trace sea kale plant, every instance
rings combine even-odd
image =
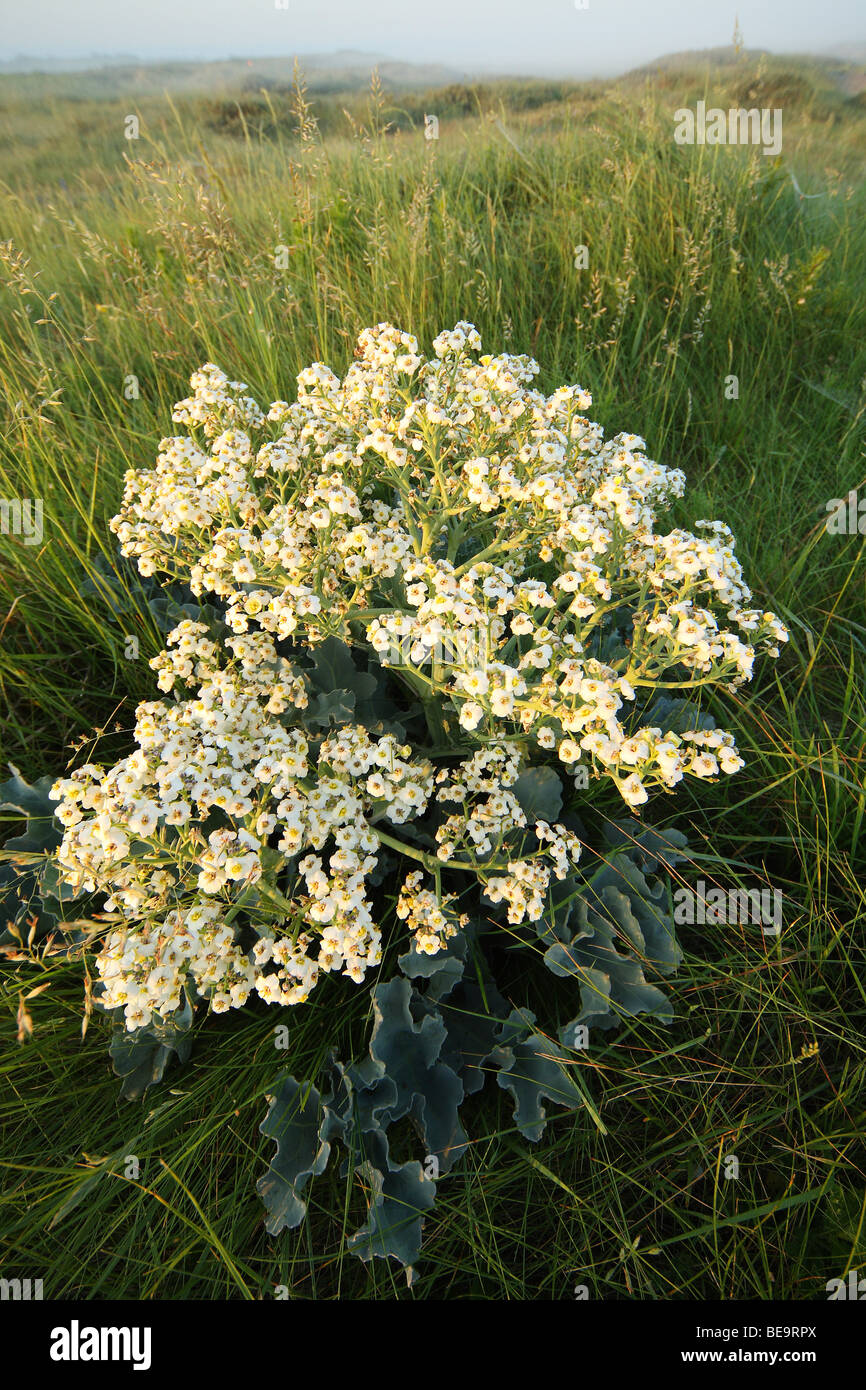
[[[733,737],[700,708],[703,687],[733,690],[750,679],[758,651],[776,656],[787,634],[775,615],[753,607],[727,526],[713,519],[666,531],[658,520],[684,492],[684,474],[649,460],[637,435],[609,439],[586,415],[589,393],[567,385],[546,396],[532,386],[539,366],[528,356],[482,355],[478,331],[464,321],[436,338],[428,361],[412,336],[384,323],[363,332],[344,380],[318,362],[299,374],[297,400],[259,408],[244,384],[205,364],[172,418],[186,433],[162,440],[155,468],[128,472],[121,511],[111,524],[124,555],[161,586],[183,585],[196,599],[152,663],[163,698],[138,706],[134,750],[113,767],[83,766],[51,788],[64,833],[55,859],[65,891],[100,895],[107,925],[97,960],[102,1005],[124,1019],[115,1057],[138,1087],[157,1077],[201,1002],[216,1014],[253,1004],[292,1009],[325,988],[335,1009],[349,989],[372,981],[370,1053],[349,1066],[331,1057],[325,1078],[278,1077],[263,1129],[278,1149],[260,1186],[273,1233],[304,1218],[303,1189],[338,1139],[369,1185],[370,1221],[351,1243],[361,1257],[394,1255],[411,1268],[436,1182],[467,1146],[458,1108],[492,1074],[515,1101],[515,1125],[532,1141],[545,1125],[544,1097],[575,1109],[586,1102],[577,1054],[586,1031],[644,1012],[671,1017],[657,979],[679,961],[666,881],[686,842],[676,831],[652,832],[632,813],[656,794],[671,795],[683,778],[714,780],[743,766]],[[504,1000],[490,971],[497,943],[533,949],[575,992],[573,1017],[545,1034],[527,1006]],[[425,1144],[422,1161],[395,1162],[387,1127],[408,1116]],[[377,983],[382,956],[393,946],[397,975]]]

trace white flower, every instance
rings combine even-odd
[[[466,730],[471,731],[477,727],[483,717],[484,711],[482,706],[475,701],[465,701],[461,708],[459,718],[460,725]]]
[[[648,796],[646,789],[637,774],[633,774],[616,784],[624,800],[631,806],[638,806],[647,802]]]

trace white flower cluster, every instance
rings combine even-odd
[[[483,742],[529,734],[539,749],[556,749],[561,762],[612,779],[630,806],[644,803],[652,786],[670,788],[685,775],[704,777],[741,766],[730,741],[720,757],[663,729],[629,727],[629,707],[643,688],[720,684],[732,689],[751,677],[756,649],[775,655],[788,634],[774,614],[752,608],[729,530],[722,522],[698,521],[696,531],[656,531],[656,515],[684,492],[684,475],[646,459],[643,439],[622,433],[610,441],[582,413],[591,399],[580,387],[564,387],[547,397],[530,387],[538,365],[524,356],[470,356],[481,347],[475,328],[464,322],[435,339],[433,360],[423,361],[415,339],[385,324],[361,334],[357,359],[342,381],[319,363],[299,375],[297,403],[278,402],[267,414],[280,433],[255,447],[251,437],[265,428],[239,386],[208,365],[192,379],[196,394],[175,415],[184,422],[201,419],[213,443],[206,453],[189,439],[166,439],[155,471],[128,474],[123,512],[113,523],[124,549],[147,572],[183,573],[196,592],[221,596],[234,631],[260,630],[313,643],[330,631],[350,642],[365,638],[383,661],[456,710],[461,728]],[[622,644],[615,657],[601,658],[598,639],[620,621]],[[214,401],[223,401],[231,428],[215,436]],[[241,412],[249,433],[235,427]]]
[[[562,880],[579,859],[582,847],[576,835],[560,824],[551,825],[538,819],[533,830],[539,846],[532,858],[512,858],[507,852],[514,831],[526,828],[528,819],[512,789],[520,776],[521,752],[516,747],[505,744],[486,747],[455,768],[437,773],[437,801],[458,803],[460,811],[447,817],[436,833],[438,858],[447,864],[461,851],[475,864],[489,902],[508,902],[508,921],[514,924],[543,917],[552,868],[541,860],[550,859],[555,878]],[[488,872],[488,862],[504,856],[507,875]]]
[[[428,361],[412,336],[384,323],[364,331],[343,380],[319,362],[300,372],[296,402],[277,401],[266,411],[212,363],[201,368],[172,418],[191,433],[162,440],[155,469],[129,471],[113,530],[142,573],[176,577],[221,603],[229,636],[215,641],[203,623],[183,622],[153,665],[168,703],[144,703],[137,712],[136,751],[107,772],[88,766],[55,786],[65,834],[59,861],[70,882],[105,891],[125,922],[110,936],[100,963],[110,1008],[124,1006],[129,1027],[177,1008],[184,988],[208,996],[216,1009],[241,1006],[252,992],[279,1004],[305,1000],[322,971],[338,970],[358,981],[379,958],[382,939],[368,887],[382,846],[414,860],[434,876],[435,892],[413,870],[400,892],[398,913],[424,952],[438,949],[457,920],[440,888],[441,873],[473,873],[488,902],[505,903],[512,924],[543,916],[551,875],[563,879],[580,854],[576,837],[561,824],[528,824],[513,788],[522,770],[546,764],[573,775],[576,789],[612,785],[631,807],[691,776],[704,780],[743,766],[730,732],[677,732],[640,716],[658,693],[717,685],[732,690],[751,678],[756,651],[776,655],[787,634],[775,614],[752,607],[728,527],[714,520],[664,532],[657,519],[685,490],[684,474],[648,460],[643,439],[622,433],[611,440],[584,413],[592,400],[578,385],[545,396],[532,385],[539,366],[528,356],[483,355],[475,327],[462,322],[436,339]],[[321,738],[303,721],[310,694],[302,656],[331,635],[368,652],[424,711],[429,735],[414,748],[353,723]],[[391,830],[433,812],[441,819],[417,841],[396,839]]]
[[[185,986],[210,997],[214,1010],[243,1006],[253,989],[269,1003],[303,1003],[323,971],[341,971],[357,983],[380,958],[381,935],[371,913],[364,882],[377,865],[381,820],[397,826],[424,812],[433,789],[433,766],[389,734],[374,740],[363,727],[350,725],[321,740],[314,765],[306,735],[273,718],[271,688],[263,673],[276,665],[270,659],[253,680],[242,672],[252,650],[246,639],[231,642],[238,659],[222,672],[208,669],[213,653],[196,624],[185,622],[168,637],[179,666],[197,656],[204,682],[194,700],[139,705],[136,732],[138,750],[106,772],[91,763],[55,783],[51,793],[66,831],[57,858],[67,883],[107,894],[106,909],[127,919],[109,938],[98,962],[108,1008],[123,1007],[130,1030],[178,1009]],[[297,881],[289,898],[276,887],[276,874],[305,849],[326,849],[328,860],[311,853],[297,863]],[[250,951],[240,949],[233,924],[243,909],[260,935]],[[226,822],[205,837],[200,827],[216,813]],[[152,663],[164,678],[176,674],[161,655]]]
[[[202,427],[207,437],[211,438],[225,430],[227,425],[235,425],[246,428],[260,426],[264,420],[261,410],[253,398],[240,394],[248,390],[246,383],[230,380],[219,368],[212,364],[206,364],[202,369],[194,373],[190,379],[193,395],[176,404],[172,417],[175,422]]]
[[[396,904],[396,913],[413,934],[413,944],[419,953],[431,955],[437,954],[450,937],[469,922],[468,915],[462,914],[458,917],[451,906],[455,895],[449,895],[442,901],[429,887],[424,887],[424,872],[419,870],[409,874],[404,882]]]

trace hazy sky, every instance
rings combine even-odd
[[[729,44],[737,12],[746,46],[780,51],[817,52],[866,39],[866,10],[862,0],[639,0],[288,0],[288,9],[278,8],[275,0],[1,0],[0,59],[27,53],[42,57],[79,58],[94,54],[128,53],[146,59],[244,57],[353,49],[418,62],[440,62],[459,67],[519,72],[615,73],[670,51]]]

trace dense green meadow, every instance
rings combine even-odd
[[[314,1076],[332,1045],[348,1056],[364,1039],[368,994],[335,977],[291,1017],[289,1055],[273,1050],[274,1015],[263,1006],[198,1021],[191,1059],[138,1102],[122,1101],[105,1052],[110,1023],[90,1007],[83,962],[33,946],[1,967],[2,1272],[45,1279],[45,1297],[269,1298],[281,1283],[296,1297],[572,1299],[577,1284],[602,1299],[826,1299],[826,1282],[866,1263],[866,854],[866,642],[864,536],[826,533],[827,501],[866,487],[862,429],[866,407],[866,104],[828,68],[747,57],[720,69],[634,76],[617,84],[490,83],[481,89],[307,93],[282,86],[225,94],[100,91],[82,80],[5,78],[0,85],[0,394],[0,498],[44,498],[42,544],[0,535],[0,768],[12,761],[27,780],[128,752],[135,703],[157,693],[147,661],[163,644],[149,612],[113,596],[104,576],[119,563],[107,522],[117,509],[125,468],[150,466],[191,371],[208,360],[248,383],[259,402],[292,398],[296,373],[314,359],[344,371],[360,328],[387,319],[423,341],[462,318],[476,323],[487,350],[533,353],[544,390],[576,380],[593,393],[592,419],[645,437],[650,457],[685,470],[689,482],[673,524],[714,516],[728,521],[759,604],[780,614],[792,633],[779,661],[759,663],[754,682],[711,708],[736,735],[747,766],[722,786],[681,786],[649,819],[687,832],[696,874],[713,883],[782,890],[785,924],[778,938],[753,925],[680,928],[686,960],[669,987],[678,1015],[670,1028],[639,1018],[574,1055],[595,1110],[555,1117],[535,1147],[517,1134],[503,1093],[492,1087],[470,1108],[471,1154],[442,1184],[412,1291],[398,1269],[344,1255],[342,1238],[364,1220],[366,1194],[331,1170],[313,1183],[309,1224],[271,1240],[253,1187],[272,1149],[258,1133],[270,1082],[288,1059],[296,1076]],[[710,104],[782,108],[784,151],[674,144],[673,111],[704,96]],[[556,1012],[562,982],[521,962],[510,978],[515,1001]],[[424,139],[424,112],[439,115],[439,139]],[[140,1157],[139,1178],[124,1177],[126,1155]],[[139,117],[139,139],[124,138],[128,115]],[[139,659],[125,658],[129,635],[139,638]]]

